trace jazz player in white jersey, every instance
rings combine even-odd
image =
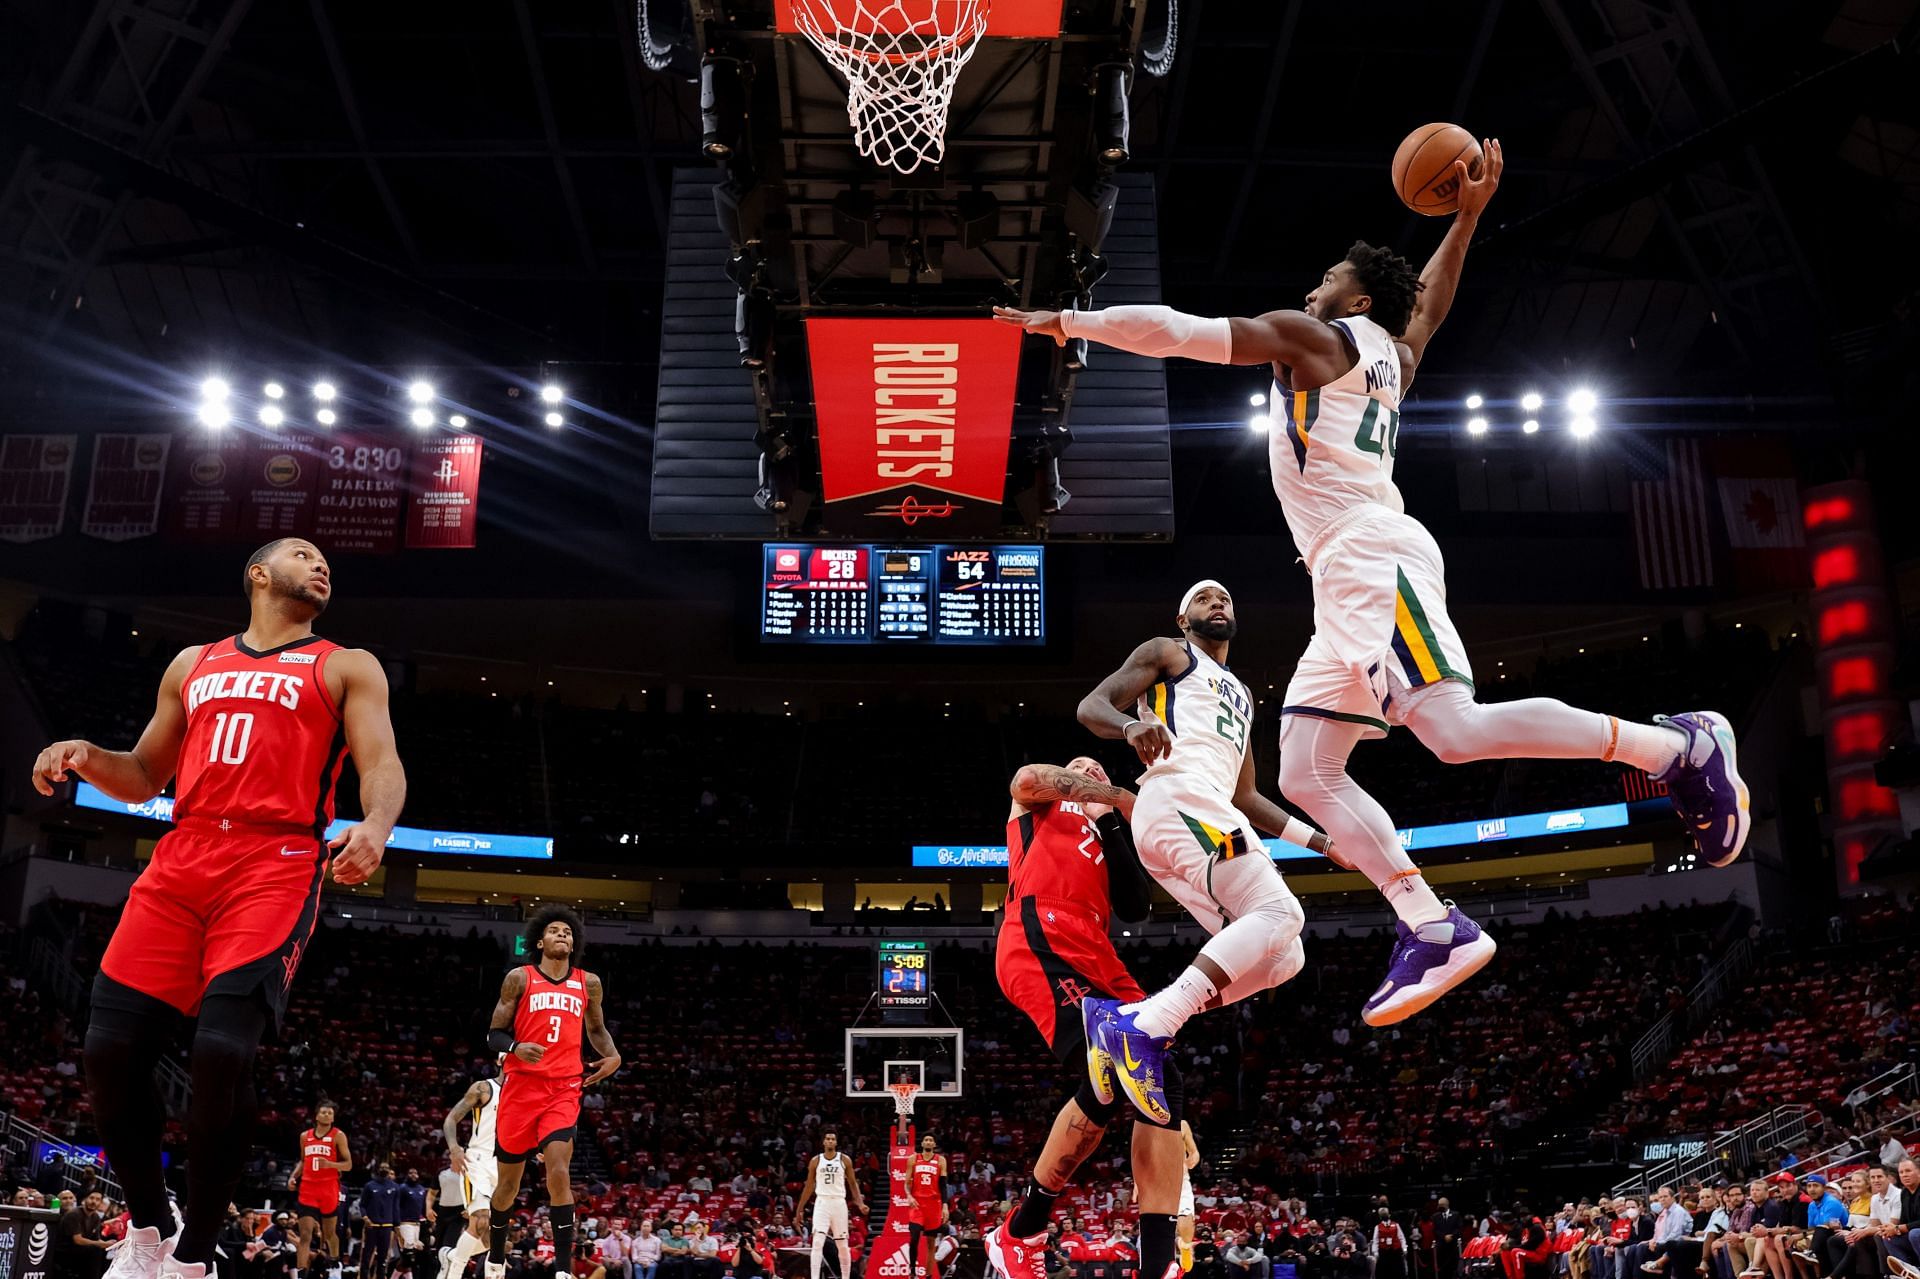
[[[1164,1057],[1180,1027],[1197,1012],[1248,997],[1291,979],[1303,965],[1301,904],[1281,878],[1257,830],[1335,856],[1326,836],[1292,817],[1258,792],[1247,740],[1256,705],[1250,690],[1225,664],[1237,628],[1231,595],[1222,584],[1204,579],[1187,590],[1176,613],[1181,639],[1157,637],[1145,643],[1079,704],[1078,720],[1101,737],[1126,740],[1147,767],[1139,782],[1131,825],[1141,864],[1212,936],[1174,984],[1135,1004],[1087,996],[1080,1001],[1089,1049],[1089,1076],[1102,1103],[1112,1100],[1110,1078],[1118,1080],[1137,1109],[1157,1125],[1170,1125]]]
[[[1471,919],[1435,895],[1400,845],[1388,813],[1346,775],[1346,761],[1356,743],[1402,723],[1446,763],[1502,758],[1588,758],[1632,764],[1663,781],[1705,861],[1722,866],[1739,856],[1750,826],[1747,789],[1737,772],[1732,725],[1716,711],[1685,712],[1644,725],[1539,697],[1489,706],[1475,701],[1471,670],[1447,611],[1441,554],[1427,530],[1407,514],[1392,478],[1401,401],[1453,299],[1473,232],[1500,179],[1503,157],[1498,140],[1488,140],[1479,177],[1458,164],[1459,209],[1439,248],[1419,275],[1397,254],[1359,242],[1325,274],[1300,311],[1274,311],[1255,318],[1200,318],[1157,306],[1120,306],[1092,312],[1023,312],[997,307],[996,316],[1062,342],[1079,336],[1150,357],[1180,356],[1222,364],[1272,364],[1277,418],[1269,442],[1273,479],[1285,518],[1312,581],[1316,630],[1290,682],[1283,708],[1280,789],[1330,834],[1342,855],[1381,890],[1400,919],[1388,975],[1362,1009],[1368,1025],[1390,1025],[1418,1012],[1485,965],[1496,947]]]
[[[830,1130],[823,1134],[823,1150],[811,1158],[794,1215],[795,1222],[800,1221],[809,1202],[813,1204],[810,1268],[811,1279],[820,1279],[825,1243],[830,1236],[836,1246],[838,1273],[844,1276],[851,1274],[849,1235],[849,1200],[857,1214],[864,1218],[868,1213],[849,1156],[837,1150],[837,1134]]]
[[[438,1279],[462,1279],[469,1261],[486,1250],[490,1238],[491,1198],[498,1181],[495,1154],[495,1121],[501,1089],[498,1077],[476,1080],[444,1119],[443,1130],[452,1169],[463,1177],[467,1217],[466,1228],[453,1248],[440,1248]],[[458,1136],[461,1120],[470,1118],[471,1132],[463,1148]]]

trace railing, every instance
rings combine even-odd
[[[1640,1084],[1669,1056],[1676,1041],[1684,1034],[1690,1034],[1703,1024],[1730,990],[1734,990],[1752,965],[1751,947],[1745,937],[1737,937],[1718,962],[1712,965],[1688,993],[1685,1008],[1664,1013],[1632,1046],[1631,1057],[1634,1083]]]
[[[19,1169],[37,1169],[43,1155],[57,1152],[67,1157],[62,1187],[75,1190],[83,1190],[82,1173],[89,1168],[94,1168],[98,1175],[94,1186],[116,1202],[124,1199],[119,1184],[101,1168],[96,1167],[92,1153],[10,1114],[0,1116],[0,1142],[8,1149],[10,1166]]]
[[[1863,1160],[1869,1163],[1878,1162],[1878,1150],[1885,1136],[1905,1134],[1913,1130],[1916,1121],[1909,1113],[1898,1117],[1813,1154],[1803,1163],[1809,1173],[1827,1173],[1834,1168]],[[1855,1109],[1892,1094],[1909,1101],[1920,1092],[1920,1068],[1909,1061],[1890,1069],[1860,1085],[1847,1095],[1844,1103]]]
[[[29,951],[28,970],[70,1016],[79,1017],[88,1002],[89,993],[85,982],[58,949],[45,937],[35,939]],[[163,1057],[156,1063],[155,1082],[163,1101],[176,1117],[185,1115],[191,1092],[190,1076],[173,1058]]]
[[[1613,1188],[1614,1195],[1644,1192],[1661,1184],[1677,1184],[1702,1178],[1704,1174],[1721,1170],[1725,1162],[1748,1168],[1761,1152],[1798,1145],[1805,1140],[1811,1107],[1803,1105],[1782,1106],[1737,1127],[1713,1134],[1700,1151],[1678,1156],[1650,1165]]]

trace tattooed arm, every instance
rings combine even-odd
[[[1135,796],[1125,788],[1101,782],[1063,767],[1043,764],[1029,764],[1021,767],[1012,780],[1009,790],[1012,798],[1023,812],[1035,805],[1065,800],[1088,804],[1109,805],[1130,818]]]

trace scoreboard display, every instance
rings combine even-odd
[[[1044,645],[1044,548],[1018,545],[896,547],[876,544],[844,545],[765,544],[761,607],[761,637],[765,642],[787,644],[946,645]]]
[[[924,940],[881,940],[878,944],[877,1000],[880,1010],[925,1009],[931,1006],[931,956],[929,943]]]

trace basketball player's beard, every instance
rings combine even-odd
[[[1189,629],[1191,633],[1210,640],[1219,642],[1230,641],[1237,633],[1237,622],[1229,616],[1216,623],[1208,618],[1189,618]]]
[[[330,598],[313,592],[310,587],[294,578],[275,575],[273,585],[276,594],[282,598],[297,601],[311,608],[316,618],[325,611]]]

